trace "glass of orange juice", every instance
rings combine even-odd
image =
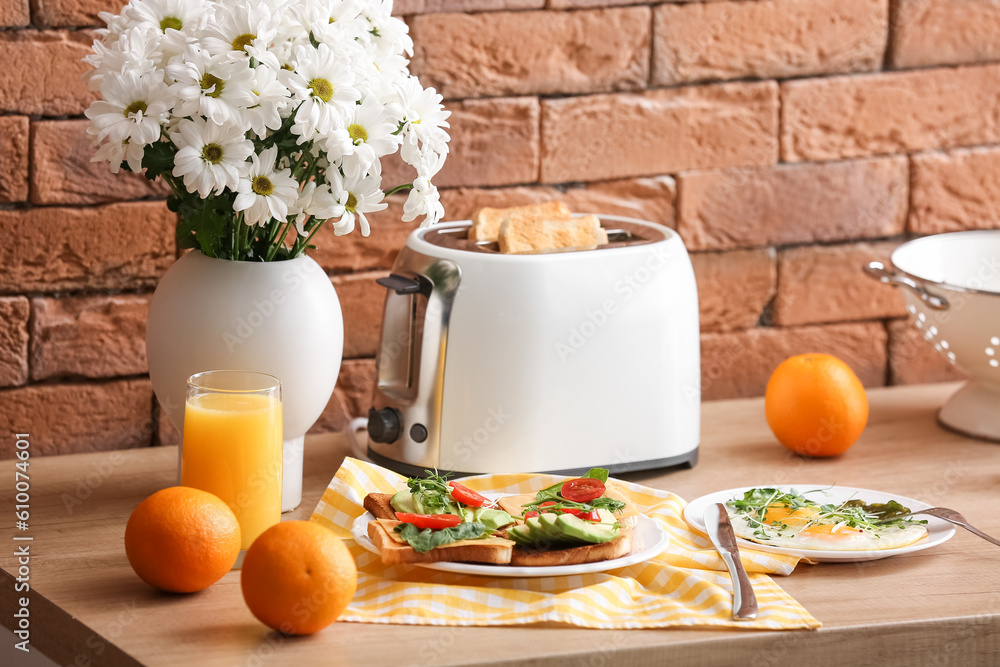
[[[220,370],[198,373],[188,378],[181,456],[181,484],[213,493],[229,505],[238,519],[242,534],[241,555],[265,529],[280,522],[282,475],[282,408],[280,379],[260,372]]]

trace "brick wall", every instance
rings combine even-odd
[[[827,351],[846,359],[868,386],[953,379],[958,376],[905,323],[898,294],[862,276],[860,264],[881,257],[911,235],[1000,226],[1000,4],[995,0],[754,0],[690,2],[625,0],[396,0],[417,44],[412,69],[446,96],[452,113],[452,154],[439,179],[448,219],[463,219],[481,205],[508,205],[562,198],[573,208],[637,216],[678,229],[692,252],[701,298],[704,398],[760,395],[774,366],[792,353]],[[149,294],[176,254],[163,189],[129,173],[114,177],[92,164],[82,113],[93,97],[79,79],[99,10],[118,11],[120,0],[1,0],[0,16],[0,234],[0,433],[31,429],[39,454],[171,443],[177,436],[159,417],[146,372],[143,337]],[[336,429],[368,407],[382,293],[372,279],[385,274],[412,226],[400,222],[401,200],[374,219],[371,238],[320,236],[314,256],[330,273],[343,302],[346,326],[345,362],[335,396],[317,429]],[[387,182],[398,182],[399,168],[389,165]]]

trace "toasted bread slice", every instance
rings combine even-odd
[[[544,550],[521,545],[514,546],[509,565],[536,567],[571,565],[609,560],[627,555],[632,550],[632,529],[625,527],[621,527],[619,536],[613,540],[603,543]]]
[[[567,219],[537,218],[517,214],[508,218],[501,224],[498,236],[499,249],[503,253],[524,253],[569,248],[589,248],[608,243],[607,231],[603,229],[597,216],[592,215]]]
[[[609,482],[606,486],[606,496],[625,502],[625,508],[614,515],[620,527],[634,527],[639,515],[639,513],[624,494],[615,486],[613,482]],[[498,503],[502,509],[515,517],[521,517],[523,513],[522,507],[535,502],[537,494],[522,494],[520,495],[503,497],[499,499]]]
[[[472,217],[472,224],[468,233],[468,238],[475,241],[490,242],[497,242],[500,227],[504,221],[514,215],[522,215],[538,221],[545,219],[559,219],[568,220],[572,216],[569,209],[563,202],[555,201],[546,203],[518,207],[502,208],[484,208],[475,212]]]
[[[392,529],[401,522],[385,519],[369,522],[368,534],[373,543],[379,548],[382,561],[386,564],[449,562],[470,562],[501,565],[510,563],[514,545],[513,541],[497,537],[489,537],[479,540],[463,540],[438,547],[424,553],[418,552],[403,541]]]
[[[364,498],[363,507],[378,519],[396,520],[396,516],[395,512],[391,505],[392,494],[374,493],[370,493]]]

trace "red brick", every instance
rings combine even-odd
[[[929,153],[912,156],[912,199],[909,222],[909,230],[922,234],[933,234],[973,229],[1000,228],[1000,148],[985,148],[968,150],[960,149],[945,153]]]
[[[170,191],[163,181],[149,181],[143,175],[121,170],[117,175],[111,173],[107,162],[90,162],[95,150],[86,131],[90,121],[85,120],[38,121],[32,124],[33,137],[32,148],[32,202],[38,204],[87,204],[140,199],[148,197],[165,197]]]
[[[174,260],[174,228],[177,221],[162,202],[148,203],[114,204],[100,207],[77,209],[52,207],[23,210],[0,210],[0,235],[17,242],[0,245],[0,292],[35,291],[51,291],[73,289],[126,289],[154,285],[158,278]]]
[[[563,192],[553,187],[539,186],[525,186],[495,189],[475,188],[445,189],[441,192],[447,220],[469,220],[475,211],[484,207],[511,207],[556,200],[564,201],[570,209],[575,212],[625,216],[659,223],[670,227],[674,226],[674,204],[676,197],[676,185],[674,179],[668,176],[597,182],[567,188]]]
[[[98,18],[99,12],[109,12],[113,14],[119,14],[126,3],[124,0],[34,0],[34,24],[43,27],[60,27],[99,26],[103,28],[106,24]]]
[[[483,97],[524,94],[584,93],[643,89],[648,78],[650,57],[650,10],[647,6],[634,8],[573,12],[513,12],[474,14],[441,14],[416,17],[410,22],[416,47],[411,69],[425,85],[433,86],[446,98]]]
[[[156,433],[153,440],[153,444],[159,446],[178,446],[182,443],[182,438],[176,429],[167,417],[166,414],[159,405],[155,396],[153,400],[155,407]]]
[[[400,15],[453,12],[473,12],[526,9],[538,9],[544,6],[546,0],[395,0],[393,14]]]
[[[896,0],[892,33],[890,61],[895,68],[911,68],[942,65],[968,64],[1000,60],[1000,5],[994,0]]]
[[[28,196],[29,142],[29,122],[26,116],[0,116],[0,203],[19,202],[27,200]]]
[[[5,0],[0,5],[0,26],[7,27],[20,27],[27,26],[30,22],[29,4],[28,0]]]
[[[0,386],[14,386],[24,384],[28,377],[28,349],[29,339],[28,326],[30,315],[30,307],[27,298],[19,297],[0,298]]]
[[[536,181],[538,176],[540,143],[539,132],[539,102],[536,98],[522,97],[482,100],[472,100],[448,104],[451,140],[449,155],[439,174],[433,179],[438,187],[503,185]]]
[[[376,278],[388,275],[383,271],[337,276],[333,278],[333,283],[338,295],[343,313],[345,331],[344,358],[371,357],[375,355],[379,340],[386,289],[375,282]]]
[[[769,377],[781,362],[794,355],[808,353],[825,353],[834,355],[848,364],[866,387],[881,386],[885,383],[887,356],[886,348],[887,334],[881,323],[852,323],[791,328],[786,329],[762,327],[734,333],[706,333],[701,335],[702,353],[702,400],[712,400],[763,395]]]
[[[908,202],[908,166],[905,157],[821,164],[787,165],[755,169],[723,170],[688,173],[679,175],[680,202],[678,216],[678,229],[690,249],[710,249],[887,236],[902,233],[905,226]]]
[[[892,385],[955,381],[969,377],[957,366],[952,364],[934,348],[932,344],[926,341],[920,330],[907,320],[894,320],[887,323],[889,338],[888,348],[889,352],[889,378]]]
[[[24,30],[20,31],[0,32],[0,60],[4,65],[0,72],[0,110],[36,115],[68,115],[82,114],[92,101],[98,97],[97,93],[88,90],[87,83],[80,77],[90,67],[80,60],[90,52],[94,36],[85,31],[46,31]]]
[[[34,381],[57,376],[79,376],[98,378],[144,374],[147,370],[145,351],[145,329],[149,300],[148,295],[116,295],[112,296],[89,296],[58,299],[36,298],[32,300],[33,313],[31,351],[31,373]]]
[[[715,253],[692,253],[691,258],[695,273],[698,289],[701,331],[727,331],[753,328],[776,292],[776,272],[774,251],[769,249],[758,249]]]
[[[32,456],[64,454],[150,446],[153,428],[151,416],[152,390],[150,382],[144,379],[100,383],[32,385],[0,392],[0,430],[5,433],[30,433]],[[13,457],[14,440],[6,437],[0,447],[0,459]]]
[[[345,360],[341,368],[334,394],[324,412],[310,432],[324,432],[345,430],[351,418],[366,417],[370,406],[375,376],[375,364],[374,359]]]
[[[603,95],[547,100],[542,103],[542,136],[541,181],[549,183],[598,180],[667,173],[690,169],[771,164],[777,161],[778,101],[776,83],[766,82],[715,85],[652,91],[641,94]]]
[[[391,268],[399,251],[404,245],[410,233],[419,226],[419,220],[405,223],[401,219],[406,194],[397,194],[389,198],[389,207],[385,210],[368,216],[371,226],[371,235],[365,239],[357,228],[351,234],[337,237],[333,232],[332,226],[325,224],[310,243],[317,248],[308,252],[326,271],[342,273]]]
[[[895,290],[863,273],[862,267],[873,260],[887,264],[892,251],[900,242],[886,242],[828,246],[808,246],[784,250],[779,254],[778,273],[778,296],[774,303],[774,323],[780,326],[898,317],[905,314],[902,297]]]
[[[1000,107],[1000,64],[849,77],[836,77],[786,82],[782,84],[782,158],[788,161],[823,160],[878,154],[907,152],[931,148],[973,145],[1000,141],[1000,117],[991,111]]]
[[[866,72],[880,69],[887,40],[888,6],[884,0],[760,0],[756,2],[720,2],[705,4],[661,5],[655,11],[652,84],[664,85],[710,79],[759,78],[779,78],[836,72]]]

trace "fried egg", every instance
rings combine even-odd
[[[795,508],[784,504],[770,504],[759,523],[742,512],[734,512],[733,507],[729,506],[730,520],[736,535],[744,539],[766,545],[786,548],[837,551],[870,551],[900,548],[915,543],[927,534],[926,526],[903,521],[890,525],[861,529],[848,526],[845,522],[829,518],[816,509],[807,506]],[[766,533],[767,537],[761,536],[761,532]]]

